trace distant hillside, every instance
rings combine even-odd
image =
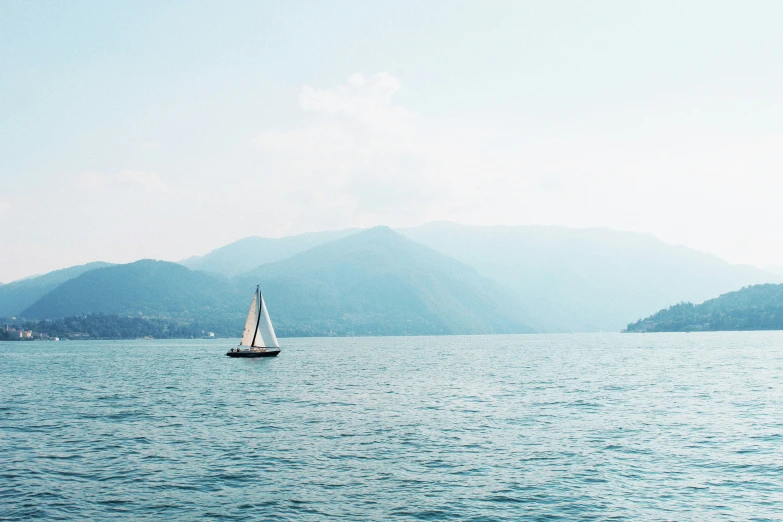
[[[263,264],[282,260],[321,244],[356,233],[356,228],[343,230],[309,233],[280,238],[248,237],[217,249],[203,256],[193,256],[179,263],[193,270],[198,270],[223,274],[230,277],[244,273]]]
[[[650,235],[604,229],[572,229],[560,227],[520,226],[471,227],[448,223],[435,223],[398,231],[403,235],[477,269],[479,273],[496,281],[513,292],[525,321],[538,331],[619,331],[631,318],[644,316],[673,302],[686,301],[702,301],[716,295],[752,284],[781,282],[783,278],[753,267],[732,265],[714,256],[683,247],[669,245]]]
[[[314,248],[286,260],[265,265],[236,278],[240,286],[248,288],[260,283],[277,330],[303,335],[383,335],[493,333],[524,332],[530,331],[509,309],[501,293],[492,283],[478,275],[474,269],[406,239],[386,227],[377,227]]]
[[[764,270],[779,276],[783,277],[783,266],[775,265],[765,266]]]
[[[43,275],[26,278],[0,286],[0,317],[10,317],[19,315],[37,300],[64,282],[91,270],[104,267],[111,266],[108,262],[93,262],[54,271]]]
[[[233,285],[226,277],[192,271],[178,264],[152,260],[143,260],[132,263],[95,269],[65,282],[34,303],[20,314],[27,318],[40,319],[54,319],[85,314],[137,315],[159,317],[186,317],[190,318],[215,317],[228,312],[237,312],[237,302]]]
[[[188,269],[178,264],[149,260],[92,270],[63,283],[23,311],[22,316],[32,319],[49,319],[96,314],[184,320],[176,323],[188,331],[210,330],[227,335],[240,333],[254,286],[261,284],[275,326],[280,335],[383,335],[526,332],[531,330],[509,310],[502,291],[471,268],[406,239],[387,228],[375,228],[323,244],[282,261],[265,265],[233,279]],[[129,327],[120,320],[118,329]],[[98,321],[104,328],[108,319]]]
[[[662,310],[647,318],[628,325],[627,332],[666,332],[744,330],[783,330],[783,285],[764,284],[747,287],[738,291],[727,293],[698,305],[690,303],[681,303]]]

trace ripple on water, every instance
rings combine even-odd
[[[634,335],[553,335],[404,338],[286,339],[281,357],[268,361],[238,361],[223,357],[228,342],[178,341],[0,343],[0,519],[123,519],[320,520],[324,519],[489,520],[778,519],[783,487],[780,449],[783,431],[783,333],[687,334]],[[33,349],[40,357],[25,357]]]

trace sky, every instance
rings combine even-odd
[[[144,257],[177,261],[251,235],[275,237],[311,231],[381,225],[401,227],[443,220],[474,225],[549,225],[610,228],[650,233],[665,241],[713,253],[733,263],[783,266],[783,40],[780,36],[783,2],[661,1],[637,2],[414,1],[200,2],[55,2],[10,0],[0,3],[0,282],[91,261],[128,262]]]

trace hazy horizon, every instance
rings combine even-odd
[[[91,3],[6,3],[0,6],[0,219],[4,247],[0,252],[0,281],[6,282],[90,261],[128,262],[145,257],[177,261],[249,236],[278,237],[306,232],[386,225],[397,229],[441,220],[473,225],[600,227],[651,234],[665,242],[713,254],[731,263],[758,266],[783,265],[783,245],[778,234],[783,212],[776,199],[783,188],[783,46],[778,35],[783,5],[773,1],[738,4],[697,1],[647,4],[556,2],[546,4],[511,2],[256,3]]]

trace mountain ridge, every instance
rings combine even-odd
[[[634,317],[644,317],[674,302],[698,302],[748,285],[781,282],[783,278],[753,267],[729,264],[716,256],[680,246],[666,244],[652,235],[601,228],[575,229],[563,227],[523,226],[471,227],[445,221],[397,230],[398,235],[472,269],[476,274],[463,278],[462,282],[488,290],[502,306],[492,312],[542,332],[620,330]],[[237,279],[261,266],[271,271],[274,264],[285,261],[296,264],[296,255],[373,230],[344,229],[275,239],[252,237],[229,244],[197,258],[217,277],[226,277],[242,268],[251,267],[223,284],[218,301],[225,302]],[[383,300],[381,289],[391,296],[402,283],[408,290],[424,282],[402,276],[406,270],[415,271],[416,266],[391,266],[386,258],[387,269],[397,272],[376,278],[377,288],[371,288],[370,267],[361,268],[367,276],[364,292]],[[309,282],[335,307],[336,281],[316,279]],[[44,296],[36,289],[25,298],[26,308],[6,306],[4,316],[19,315]],[[0,312],[3,308],[3,292],[57,275],[56,272],[0,286]],[[63,270],[89,271],[90,264]],[[394,231],[381,226],[374,234],[388,234]],[[301,281],[296,286],[300,295],[307,295]],[[428,298],[432,309],[438,309],[437,299]],[[353,282],[348,278],[337,282],[347,287]],[[234,308],[224,302],[226,313]],[[461,309],[458,301],[451,301],[451,305]],[[398,286],[388,283],[396,277]],[[292,331],[308,333],[292,326]]]
[[[281,261],[264,264],[252,271],[233,278],[192,270],[178,264],[163,261],[145,260],[93,270],[65,282],[41,298],[22,313],[29,319],[48,319],[99,314],[133,317],[174,319],[189,322],[197,321],[210,331],[240,333],[252,289],[260,283],[275,326],[281,335],[384,335],[502,333],[517,333],[531,331],[505,305],[501,292],[489,281],[480,277],[474,269],[407,239],[387,228],[367,230],[325,243]]]
[[[0,285],[0,317],[9,317],[19,315],[37,300],[51,291],[64,282],[91,270],[111,266],[113,264],[99,261],[63,268],[44,274],[28,277],[8,283]]]
[[[263,264],[282,260],[321,244],[347,236],[360,231],[356,229],[344,229],[300,234],[278,238],[265,238],[257,236],[246,237],[213,250],[201,256],[192,256],[178,262],[189,269],[218,273],[231,277],[244,273]]]
[[[532,327],[540,331],[619,331],[627,324],[628,318],[644,316],[673,302],[685,300],[698,301],[751,284],[782,281],[780,277],[753,267],[729,264],[716,256],[681,246],[669,245],[652,235],[602,228],[579,229],[545,226],[513,226],[473,227],[444,222],[439,222],[400,230],[401,234],[469,265],[514,293],[522,315]]]
[[[387,227],[376,227],[319,246],[282,261],[263,265],[236,279],[247,282],[259,281],[270,306],[276,310],[282,325],[306,320],[324,330],[366,335],[375,334],[389,335],[396,329],[403,334],[418,334],[528,332],[529,328],[514,317],[512,312],[503,309],[502,299],[492,296],[493,288],[490,282],[482,279],[472,268],[404,238]],[[495,320],[482,309],[497,314]]]
[[[226,277],[191,270],[176,263],[145,259],[131,263],[100,268],[86,272],[63,283],[30,306],[21,314],[25,317],[35,319],[58,319],[63,317],[93,314],[139,315],[157,317],[198,317],[232,310],[234,289]]]

